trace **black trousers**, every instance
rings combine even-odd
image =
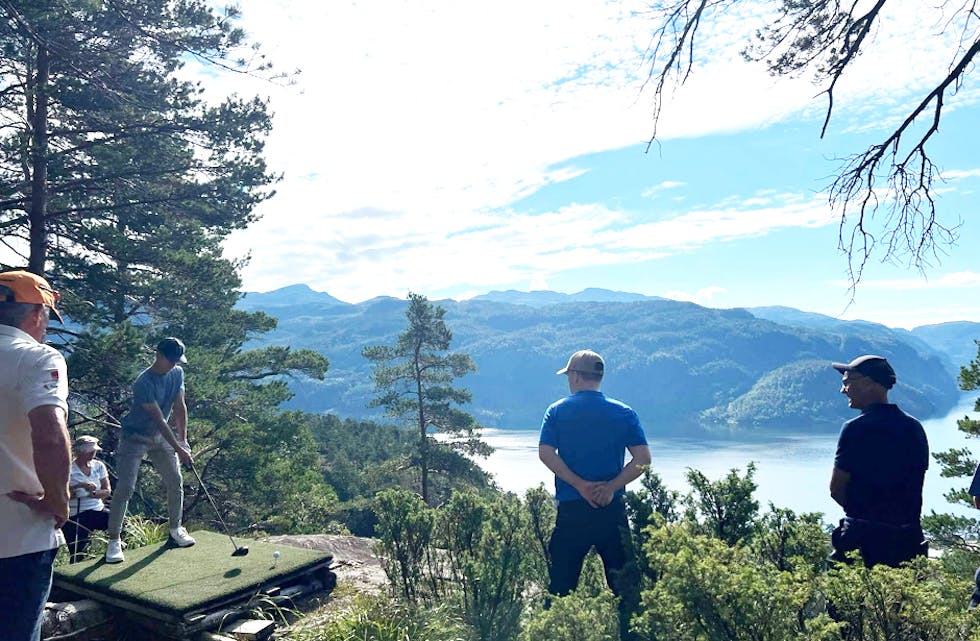
[[[556,524],[549,543],[549,551],[551,559],[549,593],[556,595],[566,595],[577,587],[585,557],[594,546],[603,563],[607,584],[613,593],[620,598],[619,609],[620,639],[628,639],[629,618],[639,604],[639,572],[627,519],[624,500],[620,494],[606,507],[593,508],[585,500],[559,502]]]
[[[101,510],[87,510],[79,513],[67,521],[62,528],[71,557],[70,562],[74,563],[80,560],[90,541],[91,532],[95,530],[106,530],[108,526],[109,509]]]
[[[831,539],[834,551],[830,558],[835,561],[848,562],[844,552],[860,549],[866,567],[882,564],[895,567],[918,556],[926,556],[928,549],[920,524],[894,525],[859,519],[846,517],[841,519],[837,528],[832,532]]]

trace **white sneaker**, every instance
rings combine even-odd
[[[106,563],[119,563],[125,560],[122,550],[122,546],[121,541],[117,539],[118,540],[109,540],[107,546],[105,557]]]
[[[170,537],[174,544],[179,547],[188,547],[192,546],[196,543],[195,539],[188,534],[185,528],[182,526],[171,530],[170,531]]]

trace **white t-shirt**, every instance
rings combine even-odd
[[[89,463],[90,474],[85,474],[74,460],[71,465],[69,486],[85,483],[93,483],[98,490],[102,488],[102,479],[107,477],[107,470],[103,462],[93,458]],[[70,500],[70,516],[74,516],[81,512],[92,510],[103,510],[105,506],[102,499],[92,496],[90,492],[83,488],[76,488],[72,493]]]
[[[44,492],[34,467],[31,431],[28,413],[35,408],[48,405],[59,407],[67,412],[68,381],[65,360],[56,349],[40,343],[20,329],[0,324],[0,525],[0,558],[7,558],[56,548],[63,543],[63,537],[51,518],[40,515],[28,507],[9,498],[8,493],[17,490],[31,494],[40,495]]]

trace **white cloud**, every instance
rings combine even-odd
[[[279,88],[233,76],[210,82],[215,90],[270,93],[277,126],[267,148],[271,164],[290,178],[316,173],[310,181],[283,183],[278,191],[299,190],[310,200],[328,203],[333,211],[347,211],[366,206],[407,211],[423,208],[443,212],[503,206],[547,184],[567,179],[571,174],[550,172],[548,168],[575,156],[643,142],[652,132],[649,88],[640,92],[648,70],[642,56],[654,25],[644,2],[588,0],[501,1],[492,3],[433,3],[411,0],[393,5],[320,3],[309,0],[244,0],[244,25],[281,69],[302,68],[296,87]],[[761,66],[745,63],[737,53],[761,21],[760,3],[746,3],[724,14],[701,38],[706,65],[696,68],[689,83],[667,102],[660,130],[664,136],[689,136],[763,126],[813,106],[814,87],[806,80],[772,79]],[[917,0],[892,0],[897,35],[886,39],[884,27],[878,34],[879,55],[865,54],[841,96],[839,105],[869,105],[868,97],[886,95],[889,100],[924,81],[921,77],[939,58],[937,38],[909,37],[922,32]]]
[[[663,297],[674,300],[692,302],[704,306],[710,306],[712,300],[718,295],[727,292],[726,288],[718,286],[709,286],[700,289],[693,293],[689,292],[675,290],[666,292],[659,295]]]
[[[264,238],[264,252],[256,253],[244,273],[250,289],[264,290],[300,281],[346,300],[363,300],[378,294],[403,295],[409,288],[419,291],[438,291],[460,286],[474,290],[528,282],[531,289],[543,289],[554,274],[579,267],[627,266],[661,258],[712,242],[728,242],[791,227],[817,227],[837,222],[823,201],[783,195],[785,202],[763,208],[741,208],[733,202],[722,208],[675,214],[618,211],[599,204],[570,205],[549,213],[532,214],[510,210],[461,214],[443,219],[436,226],[427,215],[368,208],[310,219],[303,226],[280,226],[281,217],[269,217],[255,225],[255,233]]]
[[[630,265],[715,242],[726,242],[793,226],[817,227],[837,222],[823,201],[809,195],[765,193],[696,211],[682,210],[684,198],[666,199],[676,211],[670,216],[623,211],[607,205],[575,204],[536,215],[511,209],[519,199],[582,174],[586,169],[569,165],[569,159],[645,142],[652,132],[650,87],[640,91],[648,71],[642,56],[654,27],[643,0],[501,0],[491,3],[432,3],[421,0],[387,3],[326,3],[309,0],[242,0],[245,27],[280,69],[302,68],[295,86],[281,87],[230,74],[206,80],[215,93],[268,94],[276,123],[265,152],[272,169],[285,175],[276,197],[258,208],[264,219],[228,240],[226,247],[233,257],[251,253],[252,262],[244,271],[245,287],[256,291],[302,281],[348,300],[452,287],[475,291],[505,283],[545,284],[561,271],[585,265]],[[671,138],[758,128],[806,112],[819,118],[825,105],[808,79],[772,79],[761,66],[745,63],[737,53],[758,23],[760,3],[739,3],[702,37],[704,64],[665,105],[659,133]],[[945,68],[944,41],[921,29],[920,0],[891,0],[898,35],[878,30],[878,53],[868,52],[839,92],[839,111],[870,119],[891,101],[896,114],[909,92],[929,82],[932,68]],[[664,181],[648,189],[647,196],[681,186],[682,181]]]
[[[975,304],[968,302],[951,302],[945,305],[901,307],[879,307],[874,310],[873,320],[890,327],[903,328],[911,330],[916,327],[947,322],[954,320],[963,320],[975,322],[980,318],[980,304]],[[847,320],[868,319],[869,315],[856,309],[847,311],[840,317]]]
[[[641,194],[644,198],[651,198],[656,196],[660,192],[665,190],[674,189],[685,186],[687,183],[680,181],[665,180],[644,190]]]
[[[971,178],[980,178],[980,168],[974,168],[976,169],[958,170],[950,170],[942,171],[941,174],[944,180],[951,181],[956,181]]]
[[[980,273],[971,271],[949,273],[936,277],[929,277],[923,276],[916,278],[862,281],[860,287],[864,289],[873,289],[903,291],[909,291],[930,289],[965,289],[980,288]],[[846,285],[842,281],[840,285]]]

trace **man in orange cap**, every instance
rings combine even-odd
[[[25,271],[0,272],[0,521],[4,529],[0,544],[0,628],[4,639],[11,641],[36,641],[40,636],[40,622],[51,584],[53,562],[58,548],[64,541],[59,527],[68,519],[70,450],[66,421],[68,386],[65,360],[57,350],[43,343],[50,313],[61,319],[56,306],[61,296],[41,277]]]

